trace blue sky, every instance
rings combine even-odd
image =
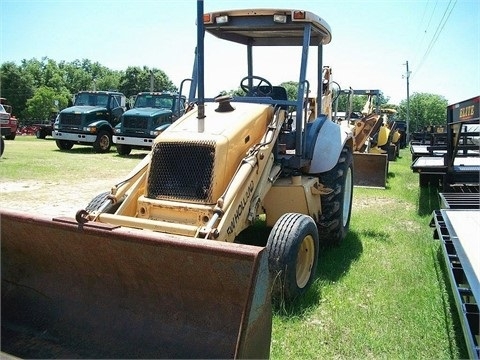
[[[480,95],[480,0],[293,0],[289,1],[281,0],[204,0],[204,11],[240,8],[294,8],[311,11],[325,19],[332,29],[332,42],[324,47],[324,64],[333,68],[333,78],[342,88],[367,89],[379,89],[395,104],[406,98],[406,60],[410,70],[410,93],[427,92],[444,96],[450,104]],[[145,66],[163,70],[178,87],[183,78],[191,77],[196,39],[195,24],[196,0],[137,0],[133,1],[69,0],[0,0],[0,64],[11,60],[19,65],[21,60],[47,57],[58,62],[88,59],[115,70],[124,70],[129,66]],[[244,50],[207,36],[205,46],[206,96],[214,96],[222,90],[236,89],[247,71],[243,61]],[[298,81],[298,54],[277,53],[273,60],[262,50],[258,52],[263,56],[254,74],[266,77],[275,85],[285,81]],[[226,63],[219,60],[222,52],[237,53],[236,60]]]

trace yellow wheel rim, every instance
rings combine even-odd
[[[296,275],[297,287],[301,288],[305,287],[309,280],[311,275],[312,269],[314,263],[315,249],[314,244],[314,240],[312,236],[308,234],[303,240],[301,244],[297,255],[296,270]]]

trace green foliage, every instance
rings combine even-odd
[[[145,66],[143,68],[137,67],[128,67],[120,82],[119,90],[128,97],[134,96],[140,92],[154,90],[152,91],[177,91],[177,88],[163,71],[155,68],[151,69]],[[153,89],[151,88],[153,84]]]
[[[163,70],[134,67],[130,67],[125,71],[117,71],[111,70],[97,62],[94,63],[87,59],[68,62],[62,61],[58,63],[51,59],[44,57],[39,60],[35,58],[29,60],[23,59],[19,66],[13,62],[2,63],[0,69],[0,96],[5,98],[12,105],[13,113],[23,123],[28,123],[35,119],[44,120],[50,117],[53,111],[59,111],[70,105],[74,94],[83,90],[117,90],[122,92],[128,97],[134,96],[141,91],[149,91],[153,79],[154,91],[177,91],[177,88]],[[52,109],[55,99],[58,103],[58,108]],[[43,105],[46,109],[40,109]]]
[[[410,131],[421,131],[424,127],[434,125],[446,125],[446,109],[448,105],[447,101],[443,96],[427,93],[414,93],[409,100]],[[402,100],[398,108],[398,118],[407,120],[407,100]]]
[[[24,71],[13,62],[6,62],[1,65],[0,70],[0,95],[8,100],[8,101],[12,106],[12,112],[17,118],[21,118],[20,116],[25,109],[27,99],[33,96],[34,90],[34,79],[33,74]]]
[[[51,118],[52,114],[57,113],[61,109],[67,107],[69,99],[69,94],[66,92],[55,92],[52,88],[45,86],[41,86],[35,93],[33,97],[27,100],[26,109],[25,113],[27,114],[28,118],[33,119],[43,120]]]
[[[291,81],[289,82],[285,82],[280,84],[280,86],[284,87],[286,89],[287,93],[288,100],[293,101],[297,100],[297,96],[298,82],[295,82]]]
[[[350,110],[352,112],[362,112],[368,100],[368,95],[354,95],[350,98],[348,94],[343,94],[343,93],[338,96],[338,100],[337,111],[346,112]],[[373,103],[374,108],[378,106],[380,109],[387,107],[388,102],[389,98],[384,96],[383,94],[378,95],[380,96],[375,96],[373,100],[374,104]]]

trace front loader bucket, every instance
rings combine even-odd
[[[388,154],[368,153],[362,153],[354,152],[354,185],[356,186],[380,188],[385,188],[387,179],[388,169]]]
[[[1,351],[17,357],[36,358],[269,358],[272,319],[267,258],[264,248],[237,244],[166,235],[148,231],[114,227],[94,222],[80,225],[72,219],[61,218],[51,220],[22,213],[1,210],[1,275],[2,279],[1,308]]]

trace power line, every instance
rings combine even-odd
[[[414,57],[415,61],[416,64],[418,62],[416,61],[419,57],[419,53],[423,46],[425,39],[430,27],[431,21],[435,13],[437,7],[438,1],[438,0],[435,3],[433,10],[430,15],[428,22],[425,28],[423,28],[424,21],[426,13],[428,8],[429,0],[427,0],[422,17],[420,21],[418,29],[422,34],[422,36],[420,42],[417,42],[417,46],[415,47],[416,51],[416,53]]]
[[[452,0],[450,0],[446,8],[433,36],[421,60],[419,65],[418,66],[416,73],[418,73],[434,46],[438,39],[453,10],[458,0],[455,0],[455,1],[449,11],[450,4],[452,3]]]

